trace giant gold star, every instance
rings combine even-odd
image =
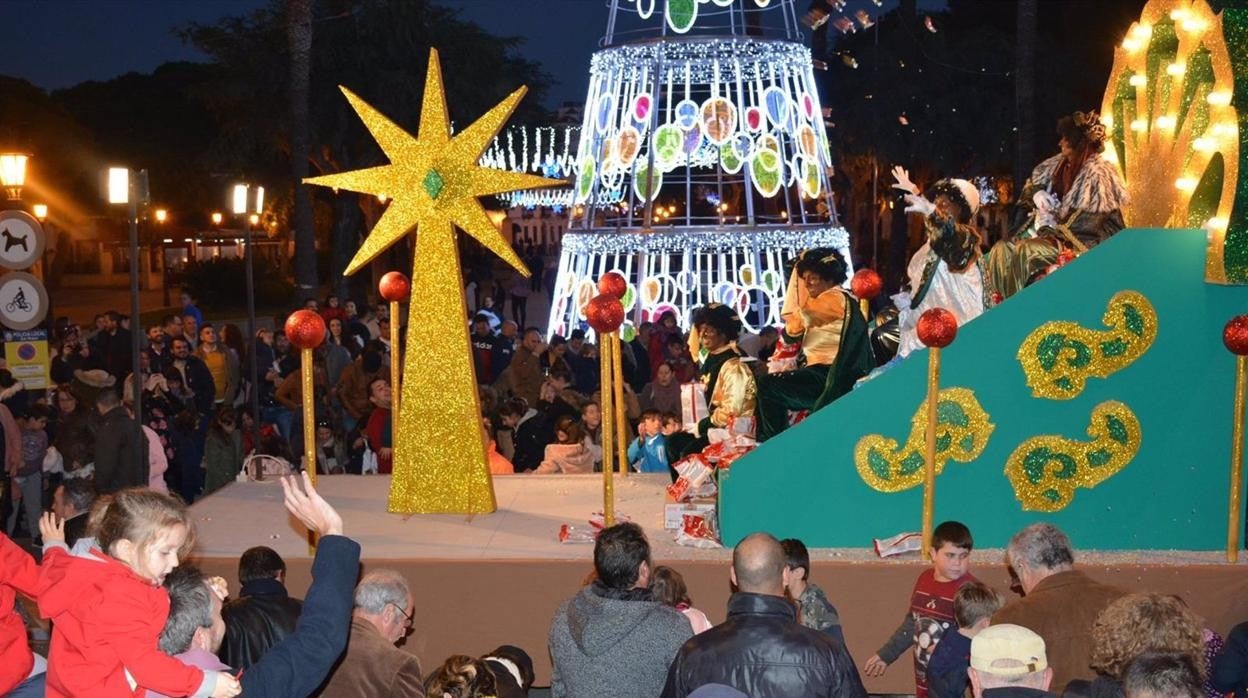
[[[489,513],[497,508],[481,430],[481,418],[466,320],[467,316],[455,232],[457,226],[526,276],[530,273],[487,216],[477,197],[509,191],[562,184],[557,180],[481,167],[478,163],[482,153],[507,120],[526,90],[518,89],[465,130],[452,137],[436,49],[429,60],[418,138],[410,135],[344,87],[343,92],[387,156],[388,165],[311,178],[307,183],[390,197],[389,206],[345,270],[347,275],[354,273],[415,228],[417,233],[399,409],[393,417],[393,470],[388,509],[396,513]]]

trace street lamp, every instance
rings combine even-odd
[[[217,212],[213,212],[211,215],[211,219],[214,226],[218,226],[222,223],[223,217],[221,213]]]
[[[21,198],[21,189],[24,184],[28,155],[17,153],[2,153],[0,157],[0,183],[5,187],[9,200],[17,200]]]
[[[147,204],[147,170],[134,172],[124,167],[109,167],[107,177],[107,199],[110,204],[126,204],[129,232],[131,299],[131,340],[133,388],[134,433],[135,443],[143,443],[145,438],[142,429],[142,380],[140,374],[140,328],[138,219],[140,199]]]
[[[257,345],[254,273],[253,228],[259,221],[259,214],[263,212],[264,189],[261,185],[255,188],[254,212],[248,215],[248,185],[240,183],[232,187],[232,211],[236,216],[239,226],[245,233],[245,246],[244,250],[247,300],[249,349],[249,368],[251,385],[250,396],[250,409],[252,413],[252,440],[257,446],[260,442],[259,438],[260,410],[259,412]],[[305,414],[302,419],[314,419],[314,416]],[[311,466],[315,470],[315,462]]]
[[[157,223],[163,224],[167,221],[168,213],[166,209],[160,208],[162,209],[156,209],[154,213],[154,217]]]
[[[40,203],[32,205],[32,212],[35,218],[42,223],[48,217],[48,205]]]

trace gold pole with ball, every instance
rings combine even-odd
[[[938,425],[938,412],[940,387],[941,351],[955,340],[958,328],[956,316],[942,308],[931,308],[921,315],[916,328],[917,337],[929,348],[929,359],[927,383],[924,476],[924,485],[922,507],[922,530],[921,555],[926,562],[931,560],[931,542],[933,529],[936,465],[936,437]]]
[[[300,350],[300,374],[304,470],[308,473],[311,484],[315,487],[317,480],[317,464],[315,394],[314,349],[324,342],[326,337],[326,324],[319,314],[310,310],[298,310],[288,317],[284,326],[285,334],[293,346]],[[309,555],[315,554],[316,538],[314,531],[308,530]]]
[[[1245,423],[1245,401],[1248,390],[1248,314],[1234,317],[1225,325],[1223,336],[1224,345],[1236,356],[1236,374],[1233,403],[1231,461],[1229,492],[1228,526],[1226,554],[1228,562],[1237,562],[1241,539],[1240,529],[1243,481]]]
[[[392,398],[392,423],[398,423],[398,415],[400,407],[401,391],[401,356],[399,340],[400,336],[400,328],[397,320],[400,313],[400,301],[389,301],[390,323],[389,339],[390,343],[390,371]]]
[[[627,454],[627,446],[629,442],[627,409],[624,397],[620,338],[618,332],[612,332],[606,336],[605,341],[612,355],[611,389],[613,393],[613,398],[615,409],[617,444],[620,472],[627,476],[630,470]],[[604,385],[602,391],[607,389]]]
[[[608,346],[600,351],[600,367],[602,387],[601,391],[602,401],[601,409],[602,419],[601,428],[603,461],[602,466],[604,506],[604,526],[609,527],[615,525],[614,498],[614,475],[613,422],[615,414],[613,408],[613,395],[609,385],[613,369],[613,353]]]
[[[923,499],[922,508],[922,559],[930,561],[933,526],[935,474],[936,436],[941,356],[940,347],[930,347],[929,352],[926,405],[926,428]]]

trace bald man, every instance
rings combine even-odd
[[[742,540],[734,550],[730,579],[737,591],[729,600],[727,622],[695,636],[684,644],[669,670],[662,698],[683,698],[699,687],[711,683],[728,685],[753,696],[784,696],[794,698],[863,698],[867,696],[855,666],[843,645],[829,636],[798,624],[794,605],[784,597],[785,554],[778,540],[768,533],[755,533]]]

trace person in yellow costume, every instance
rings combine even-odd
[[[874,364],[866,322],[855,302],[842,286],[847,277],[847,263],[834,248],[815,248],[806,251],[799,257],[787,290],[782,313],[785,324],[777,354],[769,364],[770,373],[760,378],[758,388],[757,439],[763,441],[787,429],[789,411],[816,411],[851,390],[856,381],[869,373]]]

